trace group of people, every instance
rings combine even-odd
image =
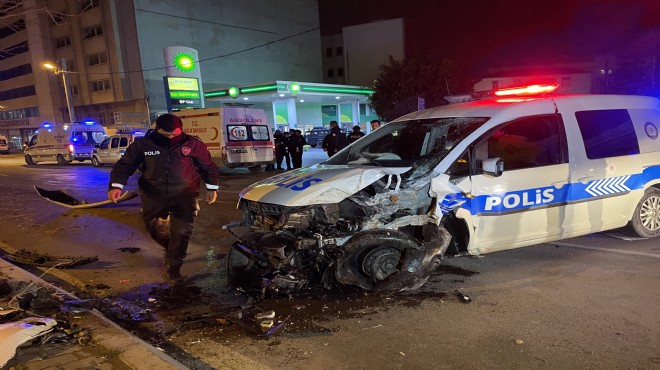
[[[337,121],[330,121],[330,131],[324,138],[322,145],[323,150],[327,152],[329,157],[331,157],[346,146],[356,141],[365,135],[361,130],[361,126],[354,126],[351,132],[347,136],[339,127]],[[380,127],[380,121],[376,120],[370,122],[372,131]]]
[[[276,155],[276,170],[284,170],[282,165],[284,161],[286,164],[286,170],[296,169],[302,167],[302,158],[304,146],[307,144],[305,139],[300,130],[294,129],[283,133],[279,130],[276,130],[274,134],[275,149]]]

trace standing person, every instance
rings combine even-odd
[[[285,150],[284,157],[286,161],[286,169],[287,171],[292,169],[291,160],[291,154],[289,149],[291,137],[291,131],[287,131],[283,133],[283,141]]]
[[[380,121],[375,119],[370,122],[371,127],[371,131],[373,131],[377,129],[381,126],[381,122]]]
[[[274,134],[274,138],[276,155],[276,160],[277,170],[283,170],[282,165],[283,160],[286,158],[287,171],[290,169],[290,159],[287,147],[288,143],[288,139],[282,134],[280,130],[276,130]]]
[[[338,125],[337,121],[330,121],[330,132],[324,137],[322,145],[323,150],[327,152],[329,157],[331,157],[346,146],[346,136],[341,130]]]
[[[304,147],[307,144],[305,139],[302,134],[301,130],[292,130],[293,134],[290,139],[289,146],[289,151],[294,169],[302,167],[302,159]]]
[[[218,186],[219,170],[217,165],[213,162],[206,146],[198,137],[185,134],[182,130],[183,123],[180,117],[170,114],[165,114],[158,117],[155,130],[150,130],[143,139],[134,141],[127,149],[124,155],[115,165],[110,174],[108,198],[116,203],[129,177],[140,167],[143,175],[137,180],[141,195],[142,217],[145,225],[153,240],[165,248],[164,264],[166,278],[170,284],[175,285],[183,283],[180,269],[185,258],[195,219],[199,209],[197,198],[200,191],[200,179],[206,183],[205,201],[209,204],[215,203]]]
[[[356,141],[365,135],[361,130],[360,126],[354,126],[352,131],[348,136],[348,140],[349,144],[354,142]]]

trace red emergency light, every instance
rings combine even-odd
[[[557,89],[558,85],[554,84],[543,85],[538,84],[522,87],[508,88],[497,90],[494,93],[495,96],[510,96],[514,95],[518,96],[523,95],[537,95],[549,93],[553,92]]]

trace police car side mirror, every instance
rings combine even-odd
[[[494,158],[490,158],[482,161],[482,171],[486,174],[492,176],[497,177],[501,176],[504,170],[504,163],[502,159],[498,157]]]

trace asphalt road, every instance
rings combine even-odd
[[[275,308],[277,321],[290,315],[288,328],[280,337],[260,339],[232,325],[205,325],[172,331],[167,337],[166,351],[196,359],[191,368],[359,369],[660,369],[660,244],[658,240],[625,241],[602,233],[555,243],[490,254],[480,258],[448,258],[419,293],[404,296],[367,294],[353,291],[259,302],[261,308]],[[119,301],[131,296],[135,300],[147,299],[142,292],[159,285],[162,250],[148,238],[140,223],[138,199],[115,206],[86,210],[69,210],[41,199],[31,186],[64,190],[79,198],[92,201],[105,199],[109,168],[95,168],[88,164],[25,166],[18,155],[0,156],[0,241],[11,249],[24,249],[57,255],[98,256],[100,261],[68,270],[49,270],[48,277],[89,295]],[[219,260],[233,241],[221,226],[241,216],[236,210],[237,194],[243,187],[268,175],[236,170],[224,172],[218,203],[202,207],[183,271],[205,294],[154,310],[165,318],[143,327],[133,326],[128,329],[151,333],[196,313],[219,312],[239,299],[238,295],[224,295],[215,291]],[[324,153],[317,149],[305,155],[306,163],[324,159]],[[471,297],[471,304],[463,303],[454,295],[457,290]],[[138,247],[140,252],[132,254],[118,251],[119,247]]]

